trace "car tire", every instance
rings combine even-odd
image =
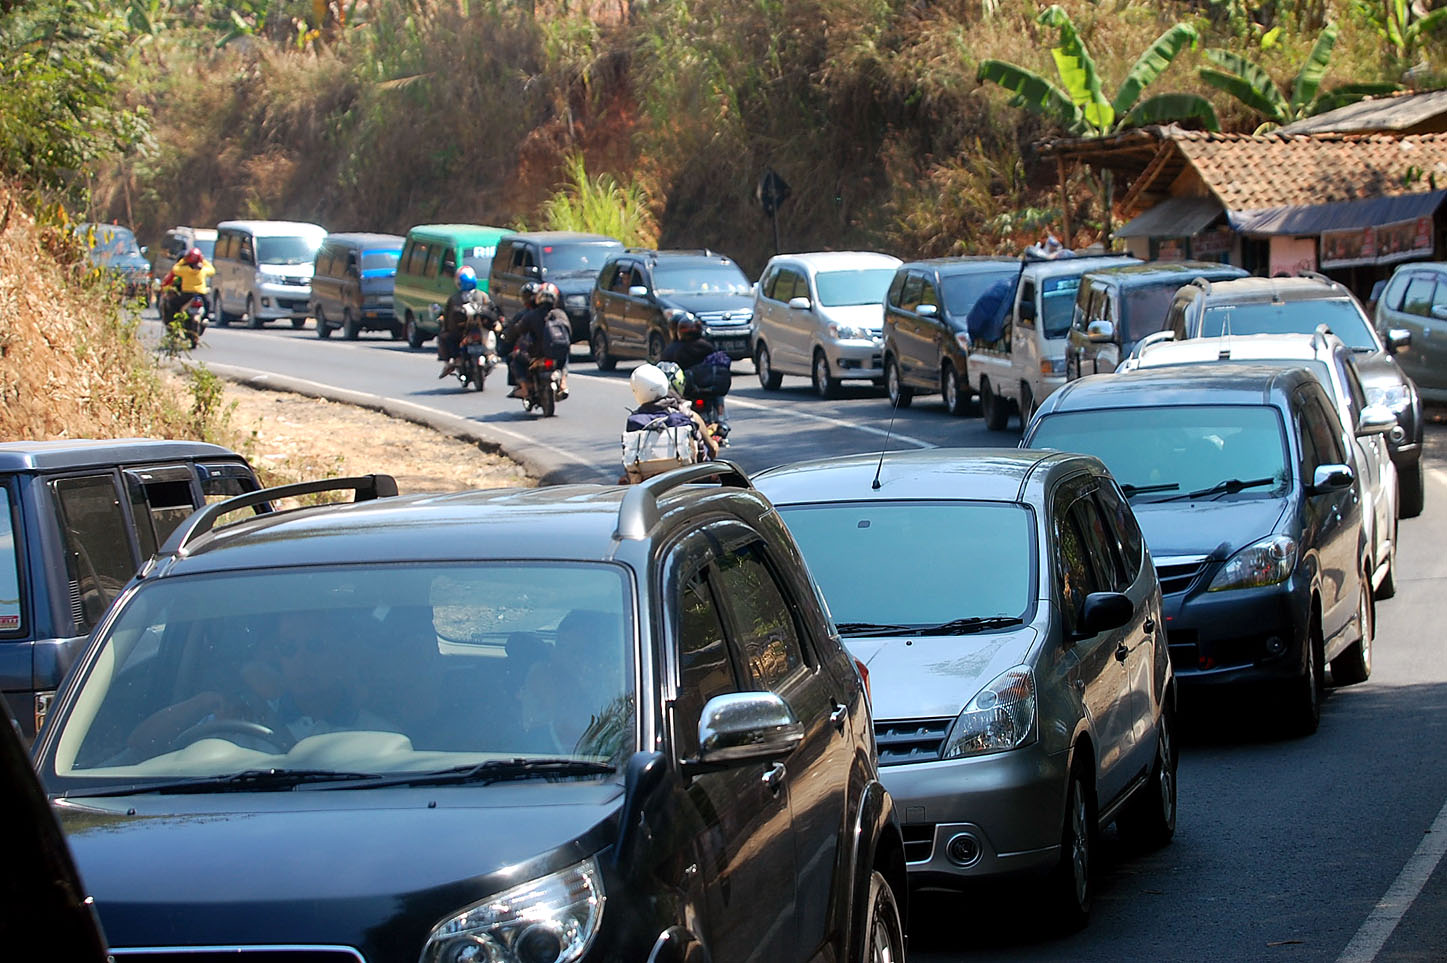
[[[259,329],[263,327],[263,322],[256,313],[256,305],[254,296],[248,295],[246,302],[246,310],[244,316],[248,327],[252,329]]]
[[[1314,618],[1304,645],[1304,666],[1301,675],[1290,683],[1284,706],[1287,727],[1290,732],[1302,736],[1311,735],[1317,731],[1320,721],[1321,703],[1324,693],[1324,672],[1322,645],[1318,626]]]
[[[317,305],[315,309],[314,314],[316,325],[316,336],[320,339],[329,339],[331,331],[325,316],[324,309],[321,305]]]
[[[1362,632],[1361,637],[1330,662],[1333,685],[1338,686],[1354,685],[1367,681],[1372,672],[1372,651],[1375,628],[1374,600],[1370,588],[1369,576],[1363,575],[1360,582],[1358,617]]]
[[[1398,491],[1399,517],[1410,518],[1419,516],[1424,509],[1424,473],[1420,457],[1413,465],[1398,472]]]
[[[996,395],[988,379],[982,378],[980,384],[980,402],[985,425],[990,431],[1003,431],[1008,423],[1009,412],[1006,403]]]
[[[1174,721],[1169,710],[1163,709],[1159,726],[1157,748],[1149,779],[1138,791],[1116,820],[1121,835],[1140,851],[1154,851],[1170,843],[1175,832],[1177,811],[1177,776],[1178,760],[1174,739]]]
[[[754,359],[758,378],[763,389],[772,391],[777,390],[781,387],[782,375],[773,369],[771,355],[767,345],[761,342],[756,348]]]
[[[342,327],[344,339],[350,341],[357,341],[362,330],[348,307],[344,312]]]
[[[1036,409],[1036,404],[1031,387],[1022,381],[1021,385],[1019,399],[1017,404],[1020,421],[1021,434],[1024,434]]]
[[[815,392],[821,399],[827,400],[838,396],[839,380],[830,374],[827,357],[822,350],[815,350],[811,371],[811,378]]]
[[[424,339],[416,324],[415,318],[412,312],[408,311],[405,317],[404,329],[405,337],[410,348],[414,350],[419,350],[423,347]]]
[[[618,360],[609,353],[609,346],[606,332],[600,329],[593,332],[590,341],[590,347],[597,370],[606,372],[615,370]]]
[[[222,307],[221,294],[220,289],[213,289],[212,295],[215,308],[215,323],[221,327],[228,327],[232,317],[226,313]],[[158,317],[160,308],[158,294],[158,305],[157,303]]]
[[[665,348],[664,340],[661,334],[655,331],[650,334],[647,341],[647,351],[646,360],[652,364],[658,364]]]
[[[864,933],[865,942],[860,957],[865,963],[902,963],[905,957],[905,942],[903,926],[897,900],[885,876],[877,869],[873,869],[869,889],[869,902]]]
[[[1085,926],[1088,921],[1094,893],[1093,876],[1093,861],[1095,836],[1093,799],[1081,763],[1077,762],[1071,769],[1067,791],[1064,825],[1062,833],[1060,861],[1050,875],[1046,883],[1050,917],[1055,920],[1062,933],[1074,932]]]
[[[886,361],[885,385],[888,398],[892,406],[899,408],[909,408],[915,395],[913,389],[903,385],[897,362],[893,357],[889,357]]]
[[[966,412],[969,402],[969,391],[962,383],[959,375],[951,364],[946,363],[942,369],[941,382],[941,391],[946,409],[953,416],[963,416]]]

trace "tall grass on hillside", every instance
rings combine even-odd
[[[604,173],[589,177],[585,160],[581,153],[571,153],[564,161],[566,181],[539,209],[543,229],[596,233],[614,237],[631,247],[653,247],[657,242],[657,228],[650,210],[647,192],[636,181],[623,186],[612,175]]]

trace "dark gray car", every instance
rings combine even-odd
[[[1113,821],[1147,847],[1168,843],[1175,827],[1174,688],[1155,573],[1129,505],[1102,464],[1092,456],[990,449],[890,453],[882,462],[866,454],[768,469],[755,478],[793,532],[852,652],[869,670],[882,777],[903,814],[909,876],[917,885],[955,887],[1017,873],[1040,874],[1051,905],[1047,922],[1073,928],[1085,923],[1092,899],[1093,847],[1099,828]]]
[[[1397,267],[1376,303],[1375,324],[1379,337],[1387,343],[1397,345],[1395,358],[1402,370],[1416,385],[1424,399],[1438,404],[1447,402],[1447,264],[1439,262],[1410,262]]]
[[[362,233],[328,234],[317,252],[311,286],[312,315],[315,319],[317,337],[326,339],[338,328],[346,340],[356,340],[363,331],[388,331],[395,341],[403,338],[403,326],[394,309],[394,285],[404,238],[398,235]]]

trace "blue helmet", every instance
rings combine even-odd
[[[455,277],[458,288],[463,291],[471,291],[476,289],[477,285],[477,281],[476,274],[473,268],[467,265],[463,265],[456,270]]]

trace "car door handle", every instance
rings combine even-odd
[[[1115,650],[1114,654],[1116,659],[1121,662],[1125,662],[1129,655],[1129,649],[1124,642],[1120,642]]]
[[[848,716],[848,705],[836,704],[829,716],[829,721],[838,729],[842,731],[845,727]]]
[[[771,793],[777,794],[782,785],[786,775],[786,768],[782,762],[776,762],[762,775],[762,781]]]

